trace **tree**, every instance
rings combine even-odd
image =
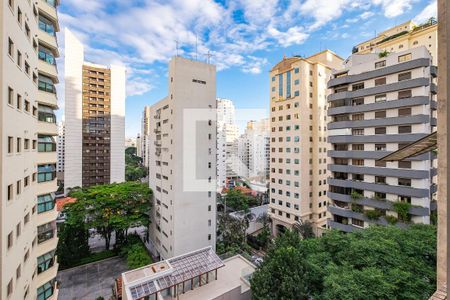
[[[227,192],[227,193],[223,199],[226,204],[227,207],[231,208],[236,211],[241,211],[248,212],[249,210],[249,200],[247,195],[243,194],[240,190],[232,189]]]
[[[312,224],[308,221],[303,221],[301,222],[296,222],[293,227],[293,230],[298,233],[301,237],[303,239],[314,238],[315,236]]]
[[[128,229],[133,227],[144,226],[148,227],[150,221],[149,216],[151,205],[151,197],[152,191],[144,184],[136,182],[127,182],[123,183],[95,186],[84,189],[79,189],[71,191],[70,196],[76,198],[76,202],[66,205],[65,209],[68,215],[85,220],[86,229],[95,228],[100,235],[105,239],[105,248],[109,250],[112,231],[116,233],[116,242],[121,242],[127,238]]]
[[[216,251],[221,254],[228,252],[239,252],[239,250],[244,250],[248,248],[246,241],[246,231],[249,225],[248,221],[245,217],[241,218],[231,216],[227,213],[219,215],[218,229],[220,237],[220,241],[217,246],[218,250]]]
[[[58,257],[58,261],[62,268],[66,268],[71,266],[77,263],[80,259],[89,255],[90,251],[88,242],[89,236],[88,230],[85,227],[84,220],[75,218],[75,215],[69,215],[65,223],[59,224],[58,233],[59,241],[57,247],[56,253]]]
[[[142,158],[137,156],[136,154],[137,150],[135,147],[128,147],[125,151],[125,161],[126,165],[125,172],[125,177],[127,181],[136,181],[147,176],[148,172],[147,168],[142,165]]]
[[[256,299],[356,299],[428,299],[435,290],[436,282],[436,227],[428,225],[412,225],[407,229],[403,229],[393,226],[374,226],[359,232],[345,234],[333,230],[318,238],[301,240],[298,234],[288,231],[283,235],[277,238],[273,247],[269,250],[264,262],[254,274],[251,280],[252,295]],[[299,296],[291,297],[295,291]],[[291,275],[297,279],[292,280]]]

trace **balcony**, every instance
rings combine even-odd
[[[38,152],[37,157],[37,163],[40,164],[56,163],[57,161],[57,156],[56,152]]]
[[[48,105],[56,108],[58,107],[57,98],[57,97],[56,93],[52,93],[40,90],[39,89],[38,94],[37,101],[42,104]]]
[[[37,286],[41,286],[50,281],[56,278],[57,273],[59,265],[57,261],[57,256],[54,257],[55,261],[52,267],[37,275]],[[58,298],[53,298],[56,299]]]
[[[59,32],[58,18],[57,11],[56,7],[51,5],[51,4],[44,0],[41,0],[36,2],[39,10],[39,14],[44,16],[55,23],[55,30]]]
[[[45,134],[55,136],[57,135],[57,127],[56,123],[52,123],[40,121],[38,123],[38,130],[39,134]]]
[[[57,212],[56,207],[55,205],[54,209],[45,212],[39,213],[37,214],[36,223],[37,221],[37,226],[39,226],[53,221],[57,219],[58,211]]]
[[[58,72],[56,64],[51,64],[41,59],[38,59],[38,68],[39,72],[53,79],[55,83],[58,83]]]
[[[52,49],[57,51],[58,47],[56,36],[42,30],[39,30],[38,32],[38,36],[39,44],[43,44],[48,47]]]
[[[56,175],[54,179],[50,181],[42,182],[38,183],[37,186],[36,190],[37,194],[44,194],[54,192],[58,189]]]

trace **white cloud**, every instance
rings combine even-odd
[[[390,18],[392,18],[401,15],[412,8],[412,3],[416,1],[412,0],[372,0],[373,4],[381,6],[384,12],[385,17]]]
[[[375,16],[375,13],[371,11],[367,11],[363,13],[360,16],[360,18],[364,20],[369,18],[373,16],[374,14]]]
[[[268,63],[268,61],[266,58],[262,58],[251,56],[248,57],[249,61],[247,61],[242,69],[243,72],[247,73],[256,74],[260,74],[262,71],[262,67]]]
[[[281,32],[275,28],[271,26],[268,30],[268,32],[272,37],[276,39],[281,47],[288,47],[295,44],[296,45],[301,44],[308,38],[309,34],[307,34],[305,29],[301,27],[297,26],[293,26],[295,27],[291,27],[285,32]]]
[[[127,88],[126,86],[127,92],[127,96],[143,95],[151,90],[152,90],[153,86],[148,82],[140,78],[130,78],[132,79],[127,79]]]
[[[437,18],[437,1],[435,0],[433,0],[413,19],[414,22],[418,24],[425,22],[429,19],[433,17]]]
[[[351,2],[350,0],[331,0],[333,1],[325,0],[307,0],[297,8],[303,15],[308,16],[312,16],[316,21],[311,25],[310,29],[313,30],[318,28],[322,26],[332,20],[339,18],[343,12],[346,7],[348,7]]]

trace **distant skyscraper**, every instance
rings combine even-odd
[[[65,123],[62,121],[58,123],[58,127],[57,146],[57,172],[64,172],[65,156]]]
[[[140,157],[142,157],[144,166],[148,168],[149,164],[148,156],[149,146],[149,137],[151,128],[150,127],[151,119],[150,110],[150,106],[145,106],[142,114],[141,127],[140,143],[140,147],[139,154],[140,152]]]
[[[326,130],[327,120],[326,109],[327,83],[333,68],[341,68],[343,60],[331,51],[327,50],[306,58],[297,57],[285,58],[272,68],[270,75],[271,99],[270,104],[271,108],[270,175],[270,195],[269,214],[272,220],[274,234],[282,232],[297,222],[311,221],[314,225],[319,235],[327,225],[327,141],[327,134]]]
[[[257,121],[248,121],[245,133],[240,136],[238,140],[238,156],[240,161],[239,176],[263,182],[267,179],[269,174],[270,150],[270,128],[269,119],[264,119]]]
[[[211,246],[215,249],[216,233],[216,82],[216,71],[215,66],[201,62],[189,60],[181,57],[173,57],[169,64],[169,87],[168,96],[150,107],[150,126],[149,153],[149,185],[153,192],[152,222],[150,228],[150,238],[152,242],[152,250],[155,255],[163,258],[167,258],[185,253],[202,247]]]
[[[235,122],[235,107],[232,101],[228,99],[217,98],[217,176],[218,178],[217,182],[219,190],[226,185],[226,178],[238,177],[238,171],[240,167],[240,162],[238,156],[238,145],[239,129]]]
[[[1,128],[0,135],[0,166],[0,198],[2,202],[0,212],[0,254],[0,299],[10,300],[21,299],[56,299],[58,294],[56,279],[58,265],[55,253],[58,240],[56,233],[56,211],[54,194],[57,189],[56,170],[57,159],[55,138],[57,134],[56,117],[55,112],[58,108],[57,94],[55,86],[58,82],[58,72],[55,58],[59,56],[56,34],[59,29],[57,10],[58,1],[40,1],[12,0],[0,2],[0,73],[0,89],[2,93],[0,111]]]
[[[328,141],[330,145],[328,168],[330,172],[328,197],[332,200],[328,209],[331,214],[330,227],[349,232],[374,224],[385,225],[389,222],[401,226],[408,222],[429,224],[430,220],[432,195],[437,191],[433,179],[437,172],[434,153],[426,153],[404,161],[387,162],[377,160],[382,157],[407,145],[433,132],[436,125],[436,72],[428,47],[420,46],[381,57],[377,54],[352,55],[346,62],[345,68],[334,72],[328,84],[333,93],[328,96],[330,122],[328,126]]]
[[[82,43],[66,28],[65,33],[65,126],[66,137],[65,160],[65,189],[79,186],[86,187],[94,185],[105,184],[124,181],[125,165],[124,159],[125,139],[125,68],[120,66],[107,67],[90,63],[84,61],[84,49]]]

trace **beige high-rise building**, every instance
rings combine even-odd
[[[66,28],[65,33],[65,161],[64,186],[66,191],[70,188],[106,184],[125,181],[125,85],[126,79],[124,67],[112,65],[111,67],[84,62],[84,48],[80,41]]]
[[[58,240],[56,234],[56,212],[54,194],[57,188],[56,181],[56,146],[55,137],[57,133],[56,119],[54,111],[58,108],[55,85],[58,81],[55,59],[59,54],[55,34],[59,29],[56,7],[60,1],[42,0],[34,1],[16,0],[0,1],[0,83],[3,96],[0,111],[2,146],[0,152],[1,161],[0,186],[2,202],[0,208],[1,233],[0,238],[1,252],[0,261],[0,299],[56,299],[58,292],[55,279],[58,267],[55,255],[55,251]]]
[[[353,49],[353,54],[367,54],[375,51],[379,52],[383,51],[396,52],[407,50],[415,47],[424,46],[430,53],[433,61],[437,61],[437,30],[438,26],[436,20],[432,19],[424,23],[417,25],[411,20],[386,30],[380,33],[374,38],[356,45]]]
[[[151,121],[149,127],[155,129],[150,132],[149,147],[149,185],[153,192],[153,204],[150,231],[150,236],[153,254],[162,258],[170,258],[203,247],[212,246],[215,250],[216,231],[216,70],[214,65],[179,57],[173,57],[169,64],[168,86],[169,86],[168,96],[151,106],[150,111]]]
[[[321,234],[321,228],[326,228],[327,212],[327,137],[326,126],[327,122],[326,109],[328,91],[327,82],[333,69],[341,68],[343,59],[328,49],[307,58],[295,57],[285,58],[272,68],[270,75],[271,80],[270,147],[270,195],[269,214],[273,222],[272,233],[277,234],[287,228],[291,228],[296,222],[309,221],[315,225],[317,233]]]

